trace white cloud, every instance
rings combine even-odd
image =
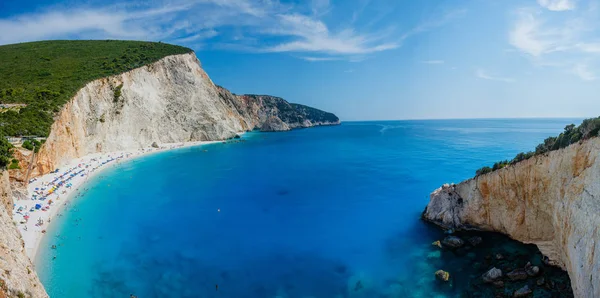
[[[366,54],[394,49],[400,46],[396,43],[382,41],[383,38],[378,37],[374,34],[361,34],[357,33],[352,29],[348,29],[335,33],[331,33],[325,23],[307,16],[298,14],[283,14],[278,15],[279,23],[279,27],[270,30],[270,33],[292,37],[293,41],[285,42],[266,48],[262,51],[269,52],[317,52],[329,54],[340,54],[345,55]]]
[[[318,57],[304,56],[300,56],[302,57],[297,57],[306,61],[312,62],[327,61],[331,61],[342,60],[341,58],[337,57]]]
[[[512,78],[502,77],[493,76],[487,73],[485,70],[481,69],[477,69],[475,75],[479,78],[488,80],[499,81],[509,83],[515,82],[516,81]]]
[[[563,11],[572,10],[576,8],[576,5],[574,0],[537,0],[538,4],[543,7],[549,10],[554,11]]]
[[[357,27],[353,24],[327,24],[323,17],[335,11],[329,0],[314,0],[298,4],[283,4],[276,0],[158,0],[158,2],[143,2],[101,7],[55,7],[32,14],[24,14],[0,19],[0,44],[47,39],[130,39],[172,42],[197,47],[208,45],[214,48],[243,51],[307,54],[303,59],[311,61],[345,60],[352,61],[364,60],[371,54],[398,48],[407,37],[433,29],[465,13],[465,11],[453,11],[424,22],[403,34],[398,33],[392,26],[377,26],[382,30],[372,30],[370,26]],[[364,0],[365,6],[370,1]],[[211,44],[205,43],[210,38]]]
[[[573,67],[572,72],[583,80],[588,81],[592,81],[596,79],[596,77],[594,73],[590,71],[588,65],[582,63],[578,63]]]
[[[566,14],[559,14],[549,11],[522,8],[517,11],[514,25],[509,34],[509,43],[519,52],[525,54],[536,67],[555,68],[570,74],[574,74],[584,80],[592,80],[596,77],[589,69],[599,68],[600,44],[597,34],[600,23],[594,10],[578,11],[573,11]],[[574,8],[574,2],[566,1],[540,1],[540,5],[552,10]]]
[[[509,34],[509,43],[519,50],[533,56],[540,56],[543,54],[567,50],[572,47],[573,41],[581,29],[581,25],[577,22],[566,22],[562,25],[556,26],[547,25],[541,18],[539,14],[526,9],[522,9],[517,12],[518,16],[513,28]]]
[[[446,62],[443,60],[424,60],[426,61],[422,61],[422,63],[427,64],[443,64]]]

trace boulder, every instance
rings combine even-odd
[[[528,278],[528,275],[525,269],[515,269],[506,274],[507,277],[512,281],[520,280],[524,280]]]
[[[483,281],[487,283],[491,283],[497,280],[502,277],[502,271],[499,269],[494,267],[486,272],[482,276]]]
[[[536,282],[537,286],[541,286],[544,285],[545,281],[546,280],[542,277],[543,278],[539,278]]]
[[[493,286],[499,288],[503,288],[504,286],[504,282],[502,280],[499,280],[495,281],[491,284],[495,285]]]
[[[467,239],[471,246],[476,246],[480,244],[482,242],[482,238],[478,236],[474,236]]]
[[[438,246],[436,247],[442,248],[441,242],[438,240],[432,243],[433,246]]]
[[[153,142],[151,145],[151,147],[155,148],[159,148],[159,144],[158,146],[157,142]]]
[[[441,243],[445,246],[451,248],[458,248],[463,246],[464,245],[464,241],[460,238],[455,236],[447,236],[447,237],[443,239]]]
[[[447,272],[443,270],[439,270],[435,272],[435,277],[439,280],[445,282],[449,281],[450,277],[450,274]]]
[[[530,289],[528,285],[526,285],[521,288],[517,290],[513,293],[513,297],[525,297],[531,294],[532,294],[532,290]]]
[[[495,258],[498,260],[503,260],[504,258],[505,257],[501,254],[499,253],[495,255]]]
[[[529,276],[534,277],[538,275],[540,271],[540,270],[538,266],[533,266],[529,263],[528,262],[525,268],[526,272]]]

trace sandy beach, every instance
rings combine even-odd
[[[157,148],[148,148],[135,150],[92,154],[73,160],[67,164],[60,167],[57,172],[51,173],[32,179],[27,187],[28,199],[24,200],[14,200],[13,219],[22,235],[27,256],[34,262],[41,240],[53,219],[60,215],[84,183],[102,170],[116,166],[121,162],[150,154],[179,148],[204,145],[212,143],[217,143],[223,141],[207,141],[202,142],[170,143],[162,144]]]

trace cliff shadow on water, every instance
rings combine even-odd
[[[574,297],[569,276],[566,271],[550,264],[535,245],[518,242],[500,233],[475,231],[451,231],[441,232],[436,225],[424,220],[428,230],[437,230],[439,232],[431,231],[432,242],[430,252],[427,256],[427,262],[442,271],[436,272],[437,283],[437,291],[463,297]],[[445,272],[449,273],[449,279],[445,280],[447,276]]]

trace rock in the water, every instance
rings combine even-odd
[[[516,269],[506,274],[507,277],[512,281],[520,280],[524,280],[528,278],[528,275],[525,269]]]
[[[157,142],[153,142],[151,145],[151,147],[155,148],[159,148],[159,144],[158,146]]]
[[[528,263],[525,268],[526,272],[529,276],[533,277],[538,275],[540,270],[538,266],[533,266],[529,263]]]
[[[472,245],[470,246],[475,246],[479,245],[482,241],[482,238],[478,236],[472,236],[474,237],[470,237],[467,241]]]
[[[440,248],[442,248],[441,242],[438,240],[434,242],[431,244]]]
[[[495,287],[499,288],[503,288],[504,286],[504,282],[501,280],[497,280],[499,281],[495,281],[492,283]]]
[[[482,278],[484,282],[489,283],[493,282],[502,277],[502,271],[499,269],[494,267],[482,275]]]
[[[531,294],[532,294],[532,290],[530,289],[528,285],[526,285],[521,288],[517,290],[513,293],[513,297],[525,297]]]
[[[545,281],[546,280],[542,277],[543,278],[539,278],[536,282],[537,286],[541,286],[544,285]]]
[[[449,281],[450,277],[450,274],[447,272],[443,270],[439,270],[435,272],[435,275],[438,280],[446,282]]]
[[[449,236],[445,238],[444,238],[441,243],[445,246],[447,247],[454,248],[458,248],[463,246],[464,245],[464,241],[460,238],[455,236]]]

